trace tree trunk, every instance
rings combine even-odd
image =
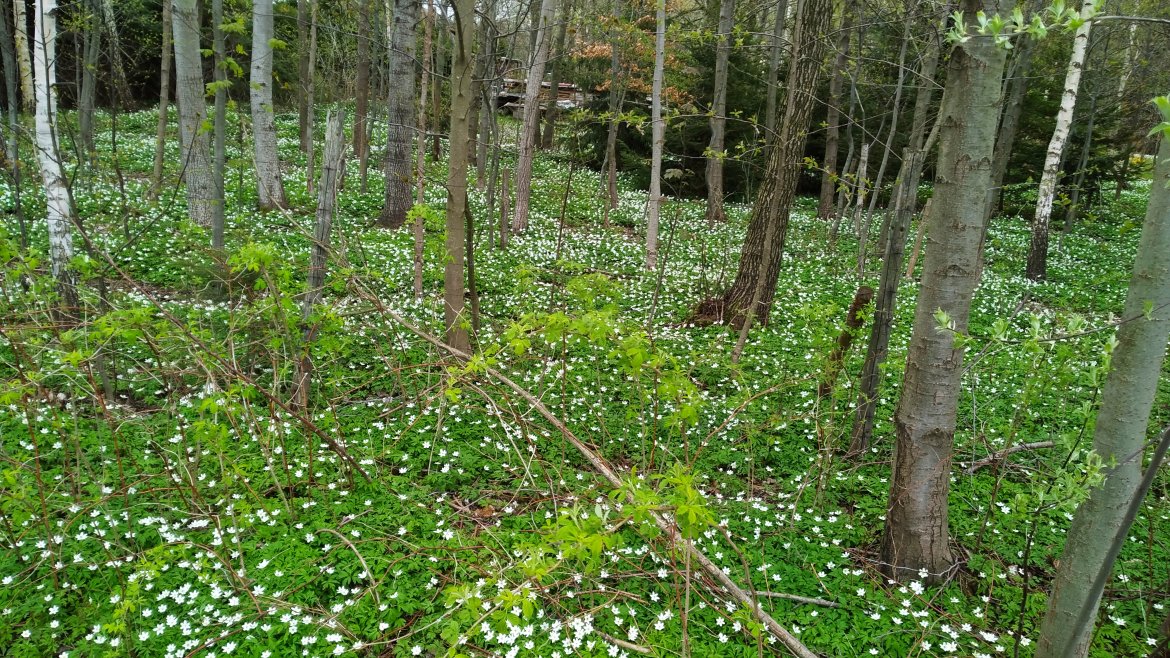
[[[20,86],[25,110],[35,110],[36,102],[33,81],[32,62],[30,58],[30,45],[27,31],[26,0],[12,0],[14,21],[13,30],[16,55],[20,78]]]
[[[772,143],[775,132],[775,125],[777,110],[777,101],[779,86],[779,71],[784,49],[784,37],[785,27],[788,11],[788,0],[779,0],[776,8],[776,12],[771,39],[769,58],[765,116],[765,143]]]
[[[903,390],[895,418],[896,442],[886,525],[880,549],[886,575],[896,579],[918,579],[924,570],[928,582],[938,582],[947,576],[955,562],[949,546],[947,501],[959,391],[962,377],[963,348],[955,346],[954,333],[965,333],[978,274],[979,245],[985,213],[1006,49],[998,47],[990,37],[974,36],[956,47],[951,56],[939,120],[943,127],[936,175],[934,208],[928,217],[931,248],[926,251],[923,277],[908,354]],[[981,0],[964,0],[961,7],[967,19],[983,8]],[[953,327],[940,329],[937,314],[945,313]]]
[[[309,53],[310,5],[317,0],[297,0],[297,12],[298,66],[299,78],[296,88],[296,93],[298,105],[298,123],[301,151],[307,153],[312,147],[312,130],[308,123],[309,108],[312,102],[306,90],[306,85],[310,76]]]
[[[166,138],[170,100],[170,94],[172,59],[172,2],[168,0],[163,0],[162,21],[162,43],[160,73],[160,90],[159,113],[156,134],[156,141],[151,183],[150,199],[157,199],[161,191],[163,172],[164,167]]]
[[[1014,71],[1005,99],[1003,115],[1000,122],[992,166],[992,186],[988,193],[992,195],[992,201],[989,205],[989,214],[1001,205],[999,201],[1002,197],[1004,179],[1020,124],[1025,96],[1029,85],[1033,56],[1037,44],[1033,38],[1024,38],[1016,49]]]
[[[176,77],[176,94],[179,106],[182,153],[182,168],[186,180],[189,217],[197,224],[204,227],[212,227],[216,199],[216,186],[213,178],[209,145],[209,135],[203,126],[207,116],[204,100],[205,91],[199,42],[200,18],[196,10],[196,0],[173,0],[172,22],[174,38]]]
[[[483,79],[480,85],[479,125],[477,132],[475,163],[476,169],[476,190],[484,191],[488,176],[489,153],[495,131],[496,113],[496,100],[498,96],[497,81],[499,77],[497,59],[495,47],[496,37],[493,21],[484,21],[481,34],[482,42],[482,50],[479,54]],[[494,17],[494,2],[492,13]],[[489,213],[493,210],[489,206]],[[489,194],[489,199],[493,196]]]
[[[724,188],[723,181],[723,163],[725,156],[725,143],[728,76],[732,32],[735,15],[735,0],[721,0],[717,39],[712,115],[709,121],[711,133],[706,161],[706,172],[707,196],[706,217],[709,223],[723,222],[726,218],[723,207]]]
[[[793,47],[787,78],[784,115],[769,156],[762,184],[757,195],[741,252],[736,280],[723,296],[725,320],[741,324],[750,308],[761,324],[766,324],[780,269],[790,212],[803,162],[803,156],[824,49],[824,37],[832,20],[833,6],[832,0],[806,0],[798,9]],[[770,242],[765,259],[765,238]]]
[[[391,35],[388,82],[388,132],[385,162],[385,188],[384,205],[378,220],[378,226],[393,228],[402,226],[413,203],[412,188],[412,143],[415,132],[416,110],[414,62],[419,18],[419,3],[415,0],[396,0]]]
[[[313,242],[305,292],[302,302],[301,322],[302,332],[302,352],[294,381],[293,405],[302,410],[307,408],[311,389],[311,380],[313,368],[311,358],[311,345],[316,329],[310,322],[314,308],[321,298],[325,282],[330,246],[330,233],[340,178],[339,174],[344,162],[345,139],[344,132],[344,111],[328,113],[321,175],[319,184]]]
[[[253,129],[254,154],[259,207],[264,210],[285,209],[287,205],[281,175],[276,136],[272,88],[274,51],[272,45],[274,34],[273,0],[253,0],[253,24],[251,60],[250,99]]]
[[[844,361],[858,332],[864,323],[863,309],[873,300],[874,291],[870,286],[862,285],[858,289],[846,315],[845,325],[839,334],[836,343],[826,363],[818,389],[818,397],[822,399],[829,397],[832,393],[839,375],[844,366]]]
[[[872,326],[865,360],[860,378],[860,385],[849,453],[857,456],[867,449],[872,435],[880,381],[880,369],[888,354],[888,347],[896,306],[896,299],[909,227],[915,212],[917,191],[924,153],[904,149],[903,157],[909,177],[900,181],[895,200],[895,210],[884,233],[887,237],[884,247],[883,261]]]
[[[212,250],[222,250],[225,245],[225,210],[226,122],[227,91],[230,84],[227,79],[226,62],[226,36],[222,28],[224,20],[223,13],[223,0],[213,0],[212,5],[214,67],[215,93],[212,155],[213,177],[216,187],[216,199],[215,210],[212,222]]]
[[[523,123],[519,141],[519,151],[516,175],[516,195],[512,225],[513,232],[522,232],[528,226],[536,132],[539,119],[541,89],[548,58],[549,42],[548,30],[556,10],[557,0],[542,0],[538,24],[535,28],[535,46],[531,65],[527,76]]]
[[[97,99],[97,76],[98,60],[102,51],[102,30],[96,11],[98,7],[94,6],[81,8],[87,14],[82,37],[81,90],[77,97],[77,131],[81,141],[81,156],[83,160],[90,160],[96,154],[93,139],[93,118],[94,104]]]
[[[427,91],[428,87],[427,75],[435,75],[430,67],[435,10],[433,0],[428,0],[427,7],[428,18],[425,22],[423,56],[424,67],[421,78],[417,112],[417,138],[415,179],[416,177],[415,204],[422,205],[425,201],[426,120]],[[424,217],[420,213],[415,216],[413,224],[414,272],[414,293],[416,299],[422,299],[423,286],[425,237]]]
[[[371,64],[370,57],[371,19],[370,13],[372,9],[370,0],[361,0],[358,8],[357,67],[355,84],[356,88],[355,117],[353,135],[353,150],[359,164],[361,190],[364,194],[367,189],[367,161],[368,143],[367,122]]]
[[[101,11],[101,20],[111,45],[110,52],[110,63],[114,79],[114,93],[124,100],[129,102],[132,98],[131,91],[129,87],[122,58],[122,51],[120,33],[118,29],[114,9],[113,0],[100,0],[100,5],[97,9]]]
[[[319,4],[317,0],[310,0],[309,5],[308,47],[307,52],[305,75],[302,81],[306,103],[306,111],[302,128],[305,132],[302,139],[306,139],[306,189],[309,195],[315,194],[315,162],[316,150],[314,142],[315,124],[315,80],[318,43],[318,24]],[[344,170],[340,174],[344,178]]]
[[[647,214],[646,258],[646,269],[652,271],[657,268],[658,237],[660,213],[662,201],[661,182],[661,175],[665,133],[665,124],[662,114],[662,94],[665,59],[665,39],[666,23],[665,0],[656,0],[656,19],[655,60],[652,84],[652,106],[651,113],[652,135],[652,153]]]
[[[1170,335],[1170,151],[1170,136],[1162,135],[1145,221],[1131,279],[1109,373],[1104,385],[1094,431],[1093,450],[1105,464],[1116,464],[1105,471],[1106,479],[1077,510],[1060,559],[1037,647],[1036,658],[1081,658],[1086,657],[1094,623],[1076,627],[1083,607],[1096,612],[1103,592],[1096,578],[1099,571],[1113,567],[1106,562],[1111,540],[1129,529],[1124,524],[1127,508],[1138,491],[1149,420]]]
[[[17,68],[12,32],[9,28],[8,12],[0,6],[0,59],[2,59],[7,107],[5,145],[5,164],[10,170],[13,195],[13,213],[17,219],[21,251],[28,248],[29,240],[29,230],[23,214],[22,193],[22,175],[19,159],[19,132],[20,128],[19,115],[20,109]]]
[[[844,5],[844,12],[836,46],[836,54],[832,77],[830,81],[826,121],[826,138],[817,217],[827,221],[833,216],[835,191],[839,180],[837,165],[840,137],[840,108],[852,29],[853,6],[851,1]]]
[[[472,118],[472,78],[475,23],[474,0],[453,0],[453,7],[455,14],[455,40],[453,44],[451,97],[450,148],[447,184],[448,196],[446,211],[446,264],[444,274],[444,310],[447,344],[456,349],[468,351],[470,344],[464,313],[465,214],[467,210],[467,176],[469,156],[469,135]]]
[[[1082,144],[1080,157],[1076,172],[1067,210],[1064,225],[1058,246],[1060,250],[1065,237],[1070,234],[1078,218],[1083,187],[1092,150],[1097,102],[1097,96],[1095,92],[1091,97],[1088,112],[1088,117],[1084,131],[1084,139]]]
[[[35,70],[35,125],[36,149],[46,196],[47,218],[51,270],[58,283],[59,305],[58,312],[63,319],[71,320],[77,317],[79,304],[76,273],[72,267],[73,248],[72,237],[73,207],[68,184],[61,165],[56,120],[56,22],[54,13],[57,9],[56,0],[37,0],[35,7],[35,28],[33,57]]]
[[[438,162],[441,158],[441,127],[443,123],[441,108],[442,85],[446,71],[446,53],[443,47],[445,26],[440,23],[440,18],[445,24],[445,14],[443,2],[439,0],[437,12],[432,12],[431,17],[433,32],[433,51],[434,55],[433,70],[430,80],[432,86],[431,91],[431,123],[432,127],[431,142],[431,153],[433,161]]]
[[[568,54],[565,50],[567,27],[573,13],[573,1],[569,0],[564,7],[561,20],[557,28],[555,40],[555,58],[550,58],[551,73],[550,80],[550,99],[548,108],[544,115],[545,126],[540,143],[541,149],[552,149],[555,135],[555,125],[559,111],[557,104],[559,97],[559,86],[564,70],[564,63],[568,61]]]
[[[1085,61],[1092,24],[1091,17],[1096,10],[1097,0],[1084,0],[1081,11],[1081,18],[1084,22],[1075,33],[1072,53],[1069,60],[1059,109],[1054,130],[1047,149],[1032,227],[1032,236],[1026,267],[1026,277],[1033,281],[1046,279],[1047,256],[1050,220],[1065,147],[1071,127]]]
[[[620,89],[620,63],[617,25],[621,17],[621,0],[613,0],[612,15],[612,22],[609,32],[611,52],[610,86],[608,103],[609,115],[605,156],[606,170],[607,205],[604,214],[604,224],[608,226],[609,211],[618,207],[616,148],[623,93]]]

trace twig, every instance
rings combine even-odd
[[[842,606],[835,602],[813,597],[808,597],[780,592],[760,591],[756,591],[752,593],[755,596],[765,598],[774,598],[788,600],[800,603],[815,605],[833,608],[838,608]]]
[[[964,471],[965,474],[969,475],[980,469],[998,462],[1013,454],[1024,451],[1054,447],[1054,441],[1040,441],[1038,442],[1024,443],[1015,445],[996,452],[983,459],[970,463]]]
[[[635,652],[640,654],[649,655],[653,652],[651,649],[646,647],[628,642],[615,637],[599,630],[595,630],[594,632],[610,643],[622,649]]]

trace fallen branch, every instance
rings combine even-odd
[[[595,630],[594,632],[608,642],[622,649],[645,655],[649,655],[653,652],[650,648],[625,641],[608,634],[601,631]]]
[[[707,574],[723,587],[734,600],[749,608],[758,620],[795,655],[801,658],[818,658],[815,654],[767,613],[762,608],[752,594],[740,587],[704,554],[694,547],[692,543],[683,539],[679,530],[673,521],[656,512],[650,512],[651,516],[656,524],[679,550],[683,551]],[[582,441],[535,396],[526,389],[496,369],[484,365],[482,372],[511,390],[531,405],[534,410],[554,427],[590,464],[601,475],[615,488],[622,488],[623,482],[606,460]],[[411,323],[397,313],[389,310],[376,295],[367,294],[367,301],[373,303],[380,313],[396,322],[425,341],[461,360],[468,360],[472,356],[448,345],[441,340]]]
[[[835,602],[813,597],[806,597],[787,593],[764,591],[754,591],[753,596],[765,598],[774,598],[788,600],[800,603],[815,605],[833,608],[838,608],[842,606]]]
[[[1039,441],[1014,445],[994,453],[983,459],[970,463],[964,471],[965,474],[969,475],[980,469],[998,462],[1013,454],[1024,451],[1054,447],[1054,441]]]

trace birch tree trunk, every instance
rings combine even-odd
[[[1095,582],[1098,571],[1113,567],[1105,563],[1112,539],[1127,529],[1123,524],[1129,504],[1139,489],[1148,424],[1170,335],[1170,154],[1170,137],[1163,135],[1157,156],[1147,213],[1113,355],[1111,368],[1104,385],[1094,430],[1093,449],[1106,464],[1117,463],[1106,471],[1106,479],[1078,509],[1066,538],[1037,647],[1036,658],[1082,658],[1087,655],[1094,623],[1075,627],[1083,606],[1097,611],[1103,591]]]
[[[452,50],[451,112],[448,177],[447,182],[448,198],[446,210],[446,264],[444,274],[444,312],[447,344],[454,348],[466,351],[470,346],[469,334],[465,326],[468,320],[464,315],[465,214],[467,210],[467,179],[469,155],[469,135],[472,120],[472,82],[474,37],[475,29],[474,0],[454,0],[452,4],[455,14],[455,38]]]
[[[723,296],[723,319],[741,326],[751,309],[754,318],[765,324],[774,296],[783,253],[790,211],[803,163],[803,156],[824,50],[824,37],[832,20],[833,0],[807,0],[798,6],[792,52],[788,69],[783,119],[778,125],[774,143],[769,155],[762,183],[757,195],[743,245],[736,280]]]
[[[1072,53],[1069,60],[1059,109],[1054,130],[1047,149],[1032,226],[1032,235],[1026,267],[1026,277],[1033,281],[1046,279],[1047,256],[1050,220],[1065,147],[1070,131],[1086,56],[1092,24],[1091,18],[1095,12],[1097,0],[1084,0],[1080,14],[1083,23],[1075,33]]]
[[[273,0],[254,0],[251,62],[250,101],[253,126],[253,142],[259,207],[264,210],[281,209],[287,208],[278,155],[272,89],[274,21],[273,10]]]
[[[664,74],[666,21],[665,16],[665,0],[656,0],[656,22],[655,59],[652,86],[652,108],[651,112],[652,134],[652,152],[647,215],[647,225],[646,248],[647,253],[646,270],[654,271],[657,265],[659,219],[662,201],[661,178],[665,125],[662,114],[662,91]]]
[[[180,128],[182,151],[182,166],[187,186],[188,214],[195,223],[204,227],[212,227],[216,199],[216,185],[213,178],[209,145],[209,135],[203,124],[207,117],[204,99],[204,86],[199,39],[200,33],[200,18],[196,10],[196,0],[173,0],[173,23],[176,76],[176,94],[179,105]]]
[[[412,142],[415,134],[416,110],[414,62],[419,18],[420,3],[416,0],[396,0],[390,37],[388,85],[388,130],[386,154],[384,163],[385,181],[384,203],[377,225],[388,228],[396,228],[402,226],[413,203],[412,186]],[[418,110],[421,116],[423,112],[421,106]]]
[[[718,28],[712,115],[709,121],[711,132],[706,161],[707,204],[706,217],[709,223],[724,222],[726,217],[723,207],[724,188],[723,181],[723,163],[725,156],[725,143],[728,76],[732,32],[735,15],[735,0],[721,0]]]
[[[538,24],[535,30],[535,44],[532,61],[527,78],[523,121],[519,142],[519,151],[516,175],[516,195],[512,225],[513,232],[518,233],[526,229],[528,224],[536,134],[540,111],[540,95],[550,48],[548,31],[556,12],[557,0],[542,0]]]
[[[19,70],[20,84],[24,106],[26,110],[35,110],[36,101],[33,83],[33,66],[30,56],[30,45],[27,30],[27,20],[25,0],[12,0],[14,24],[13,31],[16,55]]]
[[[919,579],[923,570],[929,583],[944,579],[955,563],[949,546],[948,495],[958,399],[962,375],[963,349],[955,345],[954,334],[965,332],[978,275],[979,247],[985,215],[1006,50],[996,45],[991,37],[973,36],[952,52],[939,120],[942,127],[933,205],[927,230],[932,243],[926,253],[923,276],[907,358],[903,390],[895,416],[896,442],[886,524],[881,545],[881,559],[887,576],[897,579]],[[985,6],[980,0],[964,0],[960,6],[967,21]],[[940,329],[937,314],[946,313],[950,326]]]
[[[172,59],[172,3],[168,0],[163,0],[162,19],[162,41],[160,75],[160,90],[159,113],[157,125],[155,150],[151,182],[150,199],[157,199],[161,191],[165,153],[166,138],[170,100],[170,94]]]
[[[852,29],[853,4],[848,1],[844,6],[840,30],[836,47],[836,55],[830,82],[826,122],[826,136],[817,219],[828,220],[833,216],[835,191],[840,177],[837,168],[841,127],[840,122],[841,113],[840,108]]]
[[[65,320],[77,317],[79,302],[77,288],[77,276],[71,265],[73,254],[72,232],[73,208],[69,189],[60,160],[56,119],[56,23],[54,13],[57,9],[56,0],[37,0],[34,13],[35,27],[33,61],[35,72],[35,125],[36,149],[46,196],[47,221],[51,270],[58,283],[59,313]]]

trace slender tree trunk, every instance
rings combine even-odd
[[[493,21],[484,21],[481,31],[482,49],[478,55],[483,79],[479,87],[480,91],[479,124],[477,135],[475,159],[476,175],[476,190],[483,191],[488,182],[488,173],[489,156],[495,131],[498,70],[495,47],[496,37]],[[493,195],[489,194],[489,214],[493,209],[491,202]],[[494,1],[489,9],[490,15],[494,16]]]
[[[662,91],[664,80],[666,19],[665,0],[656,0],[656,22],[655,59],[652,86],[652,107],[651,112],[652,134],[652,153],[647,214],[647,225],[646,248],[647,254],[646,269],[653,272],[657,266],[659,220],[662,202],[661,179],[665,132],[665,124],[662,112]]]
[[[433,30],[433,47],[434,59],[431,79],[431,124],[432,128],[431,141],[431,153],[433,161],[438,162],[441,158],[441,128],[444,121],[441,110],[443,77],[447,74],[446,52],[443,46],[446,26],[444,6],[442,0],[437,0],[438,11],[432,13],[431,19]]]
[[[955,563],[949,544],[947,501],[959,391],[962,377],[963,349],[955,344],[955,333],[966,332],[971,302],[977,283],[979,248],[987,198],[1006,50],[997,46],[991,37],[973,36],[951,53],[946,88],[940,109],[941,139],[935,188],[935,203],[927,229],[933,244],[926,252],[923,277],[908,354],[902,394],[895,417],[896,442],[886,524],[880,555],[887,575],[896,579],[918,579],[923,570],[929,583],[944,579]],[[985,7],[980,0],[963,0],[961,8],[967,21]],[[951,326],[939,328],[938,313],[945,313]]]
[[[310,75],[309,66],[309,39],[310,5],[316,0],[297,0],[297,12],[298,66],[299,78],[296,88],[298,107],[298,123],[301,151],[307,153],[312,147],[312,132],[308,124],[308,111],[311,103],[305,86]]]
[[[22,172],[19,160],[20,105],[18,87],[18,78],[14,44],[9,24],[7,10],[0,6],[0,58],[2,58],[7,106],[5,145],[5,164],[10,170],[13,195],[13,213],[17,219],[21,250],[27,249],[29,242],[29,230],[23,214],[22,193]]]
[[[72,269],[73,246],[72,237],[73,207],[68,184],[61,165],[56,120],[56,22],[54,13],[57,9],[56,0],[37,0],[35,7],[34,61],[35,75],[35,121],[36,149],[46,196],[47,217],[51,271],[58,282],[59,316],[68,321],[77,317],[79,306],[76,272]]]
[[[896,306],[896,299],[908,232],[915,210],[917,191],[924,155],[921,151],[916,152],[904,149],[903,157],[909,177],[901,180],[895,198],[895,210],[884,233],[887,237],[884,247],[883,261],[872,326],[865,360],[860,378],[860,386],[849,453],[858,456],[867,449],[872,436],[880,379],[880,369],[888,354],[888,347]]]
[[[1092,150],[1097,104],[1097,96],[1095,92],[1091,97],[1087,114],[1088,118],[1085,126],[1083,143],[1071,193],[1058,249],[1062,247],[1064,238],[1070,234],[1078,218],[1083,187]]]
[[[13,28],[15,48],[20,78],[20,86],[25,110],[35,110],[36,102],[33,83],[33,65],[30,56],[30,45],[27,30],[26,0],[12,0],[14,23]]]
[[[788,11],[788,0],[779,0],[777,5],[770,45],[765,114],[765,141],[770,144],[775,133],[775,123],[777,116],[777,100],[779,88],[779,71],[784,49],[784,37],[785,27]]]
[[[868,228],[871,224],[872,218],[883,187],[885,174],[894,145],[894,141],[897,136],[902,107],[902,96],[904,85],[906,68],[905,63],[907,48],[912,36],[907,26],[900,52],[897,67],[898,73],[894,96],[891,108],[890,125],[882,151],[882,155],[872,188],[872,194],[866,211],[864,238],[859,247],[859,266],[858,273],[859,277],[864,275],[866,249],[868,245]],[[879,243],[884,244],[885,236],[883,232]],[[883,225],[889,225],[887,220]]]
[[[226,65],[226,36],[222,27],[224,22],[223,9],[223,0],[213,0],[212,7],[215,94],[214,99],[214,114],[212,156],[213,176],[216,187],[216,199],[215,210],[212,222],[212,250],[223,250],[225,245],[226,210],[225,203],[226,131],[226,112],[228,83]]]
[[[412,172],[411,146],[415,131],[415,77],[414,62],[419,16],[419,2],[415,0],[396,0],[392,28],[388,86],[389,90],[388,107],[389,127],[385,160],[385,194],[383,208],[378,221],[379,226],[394,228],[402,226],[413,203],[411,182]]]
[[[1163,135],[1157,157],[1144,226],[1135,262],[1110,370],[1105,382],[1094,429],[1093,451],[1108,465],[1105,480],[1078,509],[1067,535],[1037,647],[1036,658],[1082,658],[1087,655],[1096,614],[1090,615],[1088,624],[1077,628],[1077,621],[1083,608],[1097,611],[1103,591],[1096,577],[1099,571],[1113,568],[1106,561],[1112,539],[1129,530],[1125,524],[1127,508],[1139,489],[1149,420],[1170,334],[1170,137]]]
[[[718,28],[712,115],[709,121],[711,133],[706,161],[707,206],[706,217],[709,223],[723,222],[726,218],[723,207],[724,188],[723,181],[723,163],[725,156],[725,145],[728,75],[732,33],[735,15],[735,0],[721,0]]]
[[[272,87],[274,54],[272,43],[274,31],[273,0],[253,0],[253,23],[250,89],[250,100],[253,128],[254,156],[259,208],[267,210],[287,208],[278,155]]]
[[[740,324],[750,310],[762,324],[766,324],[780,270],[791,207],[803,164],[803,154],[815,98],[818,76],[825,48],[824,37],[832,20],[833,6],[832,0],[807,0],[798,7],[793,45],[787,78],[784,115],[769,156],[763,181],[757,195],[741,252],[738,272],[735,281],[723,297],[725,320]]]
[[[94,132],[94,119],[97,85],[97,72],[101,50],[101,26],[96,12],[99,8],[95,5],[82,8],[87,15],[84,27],[81,68],[81,85],[78,97],[78,127],[81,151],[81,157],[89,161],[95,153]]]
[[[609,118],[605,156],[608,200],[604,215],[606,227],[608,224],[609,211],[617,208],[618,202],[617,179],[617,154],[616,149],[623,94],[620,88],[620,73],[621,69],[617,27],[621,17],[621,0],[613,0],[612,15],[612,22],[609,32],[611,52],[611,62],[609,100]]]
[[[370,58],[371,18],[370,14],[372,9],[370,0],[361,0],[358,9],[357,57],[355,118],[353,136],[353,150],[359,164],[360,178],[360,188],[363,193],[367,190],[367,170],[368,144],[367,121],[371,63]]]
[[[125,72],[122,55],[121,39],[116,20],[113,0],[100,0],[100,6],[96,8],[101,14],[101,21],[111,45],[110,52],[110,64],[114,80],[114,93],[124,100],[129,101],[132,97]]]
[[[835,191],[840,177],[837,168],[841,127],[840,110],[852,29],[853,2],[846,2],[836,45],[836,55],[830,82],[826,121],[826,138],[818,210],[818,219],[828,220],[833,216]]]
[[[435,9],[433,0],[428,0],[427,7],[428,18],[425,22],[423,45],[423,57],[424,67],[421,78],[417,112],[417,138],[415,183],[415,203],[420,205],[425,202],[426,119],[428,76],[435,74],[431,69],[431,56]],[[414,269],[414,292],[416,299],[422,299],[423,289],[425,234],[424,217],[420,214],[416,214],[413,225]]]
[[[999,201],[1002,197],[1003,183],[1020,124],[1026,93],[1029,85],[1033,56],[1036,46],[1036,40],[1025,37],[1015,50],[1014,74],[1008,85],[1008,90],[1005,98],[1003,116],[1001,117],[994,155],[992,173],[992,186],[988,193],[992,195],[992,201],[989,205],[989,214],[999,207]]]
[[[519,151],[516,175],[516,195],[512,225],[513,232],[521,232],[528,227],[536,133],[540,112],[540,95],[548,58],[549,40],[548,30],[556,11],[557,0],[542,0],[538,23],[536,30],[534,54],[527,78],[523,121],[519,142]]]
[[[204,126],[207,115],[204,99],[205,90],[200,51],[200,18],[196,10],[196,0],[173,0],[172,26],[173,24],[176,76],[176,94],[179,106],[182,153],[182,167],[187,185],[188,214],[195,223],[204,227],[212,227],[216,201],[216,186],[213,178],[208,133]]]
[[[311,357],[311,344],[317,328],[310,323],[314,308],[320,301],[325,282],[331,239],[331,227],[344,157],[345,144],[344,127],[344,112],[338,111],[327,114],[325,141],[321,174],[318,192],[315,227],[305,294],[302,300],[301,324],[302,332],[302,352],[294,381],[293,401],[296,407],[306,410],[309,401],[313,368]]]
[[[151,182],[150,199],[157,199],[161,191],[165,154],[166,138],[170,100],[170,94],[172,59],[172,2],[168,0],[163,0],[162,21],[162,44],[160,74],[160,90],[159,113],[156,134],[156,142]]]
[[[544,115],[545,126],[540,143],[540,149],[552,149],[555,135],[555,125],[559,111],[557,103],[559,98],[559,87],[564,71],[564,63],[568,61],[568,54],[565,50],[567,28],[573,13],[573,0],[568,0],[562,11],[562,18],[557,27],[555,42],[555,58],[550,58],[551,73],[550,78],[550,100],[548,108]]]
[[[316,150],[314,141],[315,125],[315,103],[316,99],[315,82],[317,64],[318,34],[318,23],[319,5],[318,0],[309,0],[308,50],[305,65],[305,76],[302,81],[306,103],[306,110],[302,130],[305,131],[303,137],[306,141],[306,191],[311,195],[315,193],[315,164]],[[344,169],[340,175],[344,178]]]
[[[453,47],[451,97],[450,147],[449,168],[447,182],[448,198],[446,212],[446,263],[444,277],[444,309],[447,344],[456,349],[467,351],[470,345],[468,332],[465,326],[464,305],[465,214],[467,210],[467,176],[469,156],[469,137],[472,118],[472,78],[475,23],[474,0],[453,0],[456,33]]]
[[[1075,33],[1072,53],[1069,60],[1059,109],[1054,130],[1047,149],[1032,226],[1032,235],[1026,268],[1026,276],[1031,280],[1044,280],[1047,275],[1047,255],[1050,220],[1065,147],[1071,127],[1085,61],[1092,24],[1091,17],[1096,10],[1097,0],[1084,0],[1080,15],[1084,22]]]

